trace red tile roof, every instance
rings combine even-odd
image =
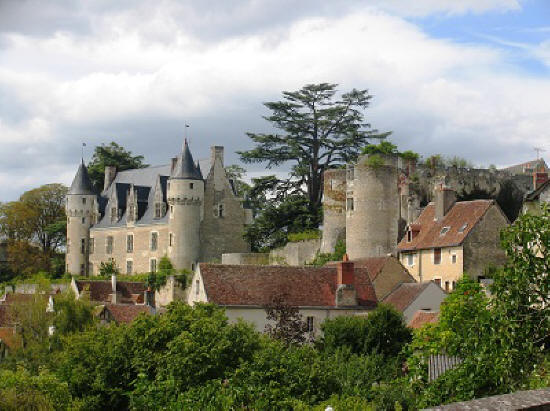
[[[117,323],[130,323],[142,313],[151,314],[151,307],[144,305],[133,305],[109,304],[105,306],[105,309],[109,311],[113,318]]]
[[[414,315],[408,325],[410,328],[417,329],[426,324],[431,323],[437,323],[439,318],[439,312],[431,311],[426,311],[418,310]]]
[[[85,288],[89,287],[91,301],[111,303],[112,285],[111,280],[77,280],[76,285],[80,294]],[[135,282],[117,281],[117,292],[120,293],[121,302],[130,304],[141,303],[143,302],[143,294],[147,288],[145,283],[141,282]]]
[[[389,304],[401,312],[405,311],[408,306],[430,285],[430,282],[425,282],[421,283],[403,283],[396,287],[388,296],[384,298],[383,303]]]
[[[398,251],[406,251],[429,248],[455,246],[461,244],[472,230],[480,221],[490,207],[494,205],[498,207],[493,200],[475,200],[455,203],[445,216],[439,221],[434,219],[435,206],[432,202],[425,208],[414,223],[420,229],[411,242],[407,241],[407,235],[405,235],[398,245]],[[445,234],[442,230],[445,226],[449,228]]]
[[[18,343],[18,340],[15,333],[15,329],[11,327],[0,327],[0,341],[1,341],[10,349],[14,349]]]
[[[300,307],[308,306],[335,307],[335,299],[337,287],[337,267],[323,267],[319,268],[309,267],[233,265],[206,264],[201,263],[199,267],[208,301],[221,305],[243,305],[262,306],[270,303],[273,297],[283,294],[288,304]],[[376,305],[377,299],[367,269],[361,268],[355,268],[354,285],[357,293],[358,305],[370,309]]]
[[[396,258],[392,257],[384,256],[386,257],[374,257],[349,260],[354,263],[356,268],[366,268],[369,274],[370,280],[373,281],[375,280],[382,270],[386,262],[391,258]],[[325,267],[336,267],[339,262],[337,261],[330,261],[325,264]]]

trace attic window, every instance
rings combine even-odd
[[[446,226],[442,228],[440,234],[441,235],[445,235],[450,229],[450,227],[448,226]]]
[[[468,226],[468,223],[464,223],[458,230],[459,233],[463,233]]]
[[[160,203],[155,203],[155,218],[161,218],[162,212],[162,204]]]
[[[407,241],[410,242],[412,241],[412,236],[413,238],[412,232],[413,231],[409,229],[407,233]]]

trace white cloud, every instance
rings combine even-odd
[[[99,36],[81,37],[67,32],[40,39],[11,33],[9,47],[0,53],[4,62],[0,74],[0,87],[9,88],[28,113],[27,120],[12,123],[0,112],[0,143],[5,149],[0,155],[0,178],[18,157],[27,174],[22,180],[29,187],[45,180],[69,182],[74,171],[65,158],[83,138],[93,133],[110,134],[109,124],[124,124],[129,133],[122,136],[124,145],[135,149],[139,132],[136,123],[148,117],[172,119],[197,118],[198,139],[223,131],[224,124],[215,124],[217,118],[231,118],[231,113],[238,112],[242,122],[235,126],[240,136],[258,122],[261,102],[279,97],[280,91],[296,89],[307,83],[325,81],[341,83],[341,89],[368,88],[375,96],[372,108],[367,113],[368,119],[376,128],[395,130],[395,141],[424,153],[448,152],[472,158],[475,162],[500,163],[519,161],[517,147],[527,146],[521,154],[526,156],[532,145],[547,145],[545,133],[550,125],[544,109],[550,90],[550,79],[530,79],[522,74],[506,72],[506,56],[496,47],[465,45],[431,38],[415,25],[385,12],[369,8],[337,18],[302,18],[287,29],[275,28],[257,33],[230,37],[224,40],[205,43],[175,25],[168,9],[151,13],[151,20],[140,26],[141,12],[119,13],[106,19],[95,21],[94,27],[105,28]],[[515,9],[519,2],[490,0],[471,2],[438,2],[425,0],[416,3],[417,14],[438,11],[447,13],[480,12],[492,8]],[[173,154],[173,148],[145,141],[139,143],[166,158]],[[224,133],[215,136],[229,151],[246,148]],[[14,196],[16,187],[0,188],[0,196]],[[397,2],[388,1],[386,8],[397,7]],[[163,41],[146,41],[151,37]]]
[[[425,16],[438,13],[450,15],[458,15],[470,12],[478,14],[494,10],[503,12],[521,9],[522,0],[416,0],[412,1],[392,0],[381,0],[373,2],[376,6],[402,16]]]

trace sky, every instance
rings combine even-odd
[[[282,90],[296,91],[306,84],[326,82],[339,84],[338,90],[367,89],[374,96],[364,118],[378,130],[394,132],[389,139],[403,150],[411,149],[426,156],[435,153],[465,157],[478,166],[515,164],[536,158],[535,147],[550,150],[550,0],[342,0],[156,0],[82,1],[0,0],[0,202],[15,200],[24,191],[52,182],[70,184],[80,161],[82,142],[86,143],[83,159],[88,162],[95,146],[115,141],[153,165],[166,164],[181,148],[186,122],[194,158],[208,158],[210,145],[225,145],[226,164],[239,163],[238,151],[253,147],[245,132],[272,132],[270,124],[261,117],[269,114],[262,102],[280,100]],[[268,170],[262,165],[247,165],[251,177],[285,170]]]

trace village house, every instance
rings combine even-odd
[[[154,293],[148,288],[144,282],[137,282],[117,281],[117,275],[112,275],[110,281],[100,280],[77,280],[73,277],[71,281],[71,288],[77,299],[86,298],[93,303],[102,304],[143,305],[148,304],[154,306]]]
[[[432,281],[420,283],[404,283],[397,285],[388,296],[384,298],[383,303],[390,305],[403,314],[407,324],[411,323],[418,312],[439,312],[441,304],[447,296],[439,285]]]
[[[117,324],[126,324],[130,323],[142,314],[153,315],[156,313],[155,308],[148,305],[134,305],[112,304],[106,304],[100,308],[99,312],[97,315],[101,324],[108,324],[113,322]]]
[[[550,205],[550,180],[548,180],[548,175],[546,174],[546,179],[540,177],[539,183],[536,189],[529,193],[525,195],[522,211],[525,215],[527,213],[536,215],[541,213],[541,205],[544,204]]]
[[[368,312],[376,307],[377,299],[367,268],[356,268],[353,262],[342,261],[335,267],[258,266],[244,265],[199,264],[193,278],[187,301],[191,305],[201,302],[210,302],[225,308],[226,314],[232,322],[240,318],[253,324],[258,331],[264,331],[267,323],[265,307],[278,297],[283,298],[286,304],[297,307],[307,324],[308,332],[314,335],[319,333],[319,326],[325,319]]]
[[[510,223],[494,200],[480,200],[456,202],[456,192],[441,184],[435,191],[435,201],[427,205],[420,215],[413,223],[408,225],[405,235],[398,245],[399,258],[401,262],[418,282],[434,281],[448,292],[453,290],[457,281],[466,273],[476,279],[482,278],[487,267],[491,265],[500,265],[505,259],[505,253],[500,247],[500,231]]]

